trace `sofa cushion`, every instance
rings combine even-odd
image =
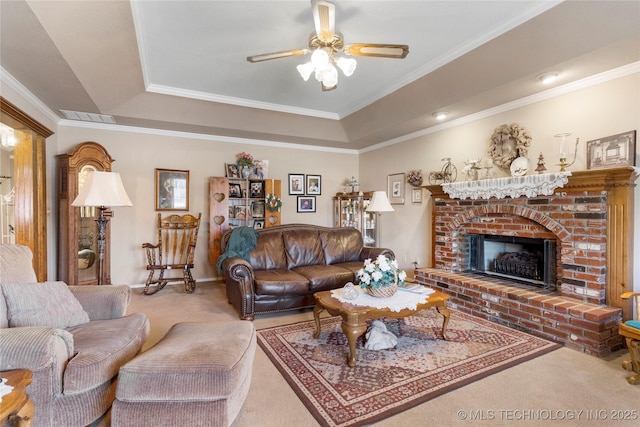
[[[62,329],[90,322],[87,314],[64,282],[57,282],[31,283],[5,283],[0,285],[7,304],[9,327],[42,326],[54,327]]]
[[[293,295],[305,295],[309,293],[309,280],[305,277],[293,271],[284,269],[282,270],[260,270],[254,271],[255,289],[255,293],[259,295],[276,295],[280,296]]]
[[[354,228],[341,228],[325,231],[321,231],[319,234],[323,249],[325,260],[327,264],[334,264],[352,261],[358,261],[363,245],[363,241],[361,233]]]
[[[321,265],[325,264],[324,255],[321,242],[318,231],[314,229],[297,229],[299,230],[285,231],[282,233],[284,245],[287,257],[288,269],[311,265]]]
[[[313,265],[311,266],[307,266],[295,268],[293,271],[309,279],[309,291],[313,293],[320,291],[336,289],[336,288],[344,286],[348,281],[354,281],[354,276],[353,272],[335,265]]]
[[[30,248],[26,246],[14,244],[2,244],[0,247],[0,283],[34,283],[38,281],[33,266],[33,256]]]
[[[79,393],[93,388],[109,380],[116,376],[120,367],[130,360],[139,352],[149,333],[149,323],[146,316],[142,313],[135,313],[125,317],[114,319],[93,321],[89,323],[67,329],[73,336],[76,355],[70,360],[64,373],[64,394]]]
[[[267,232],[259,234],[257,241],[257,246],[250,254],[250,263],[254,269],[258,270],[279,269],[287,269],[287,262],[285,254],[284,245],[281,233],[268,233]]]

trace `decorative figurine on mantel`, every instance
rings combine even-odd
[[[537,166],[535,170],[536,171],[540,174],[541,174],[548,169],[545,166],[545,162],[544,157],[542,152],[541,152],[538,158]]]

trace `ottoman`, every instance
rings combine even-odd
[[[229,426],[237,416],[249,391],[256,344],[255,328],[252,322],[239,320],[222,323],[188,322],[175,324],[159,342],[120,368],[115,400],[112,407],[112,426]]]

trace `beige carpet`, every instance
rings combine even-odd
[[[388,427],[433,425],[454,426],[489,426],[512,425],[524,426],[557,425],[572,426],[637,425],[640,418],[640,386],[631,386],[626,381],[626,372],[619,366],[627,353],[621,353],[607,361],[562,348],[443,395],[375,424]],[[134,296],[129,312],[146,312],[151,324],[151,333],[144,349],[156,343],[174,323],[182,321],[220,321],[239,318],[234,309],[227,302],[223,283],[198,283],[195,293],[186,295],[182,286],[172,284],[153,296],[143,296],[140,289],[134,289]],[[318,424],[262,350],[258,348],[254,364],[251,390],[243,408],[232,427],[280,427],[317,426]],[[257,329],[313,319],[312,311],[294,312],[257,317],[255,324]],[[616,420],[625,416],[636,420]]]

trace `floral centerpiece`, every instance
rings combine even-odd
[[[365,260],[363,268],[357,272],[357,276],[360,280],[360,287],[367,290],[371,295],[379,297],[388,297],[393,295],[396,291],[398,285],[402,285],[406,277],[406,272],[400,270],[396,260],[389,260],[385,255],[381,254],[375,260],[367,259]]]
[[[250,170],[254,163],[254,160],[251,154],[245,152],[237,153],[237,163],[242,171],[242,174],[245,179],[248,178],[251,171]]]
[[[254,160],[251,154],[244,152],[240,152],[242,153],[237,154],[237,164],[240,166],[253,166]]]
[[[478,180],[478,171],[482,168],[481,165],[482,159],[479,160],[475,159],[470,159],[466,162],[464,162],[465,166],[462,171],[466,176],[468,181]]]
[[[407,176],[407,182],[411,185],[415,187],[419,187],[423,182],[423,177],[421,171],[422,170],[410,170]]]

